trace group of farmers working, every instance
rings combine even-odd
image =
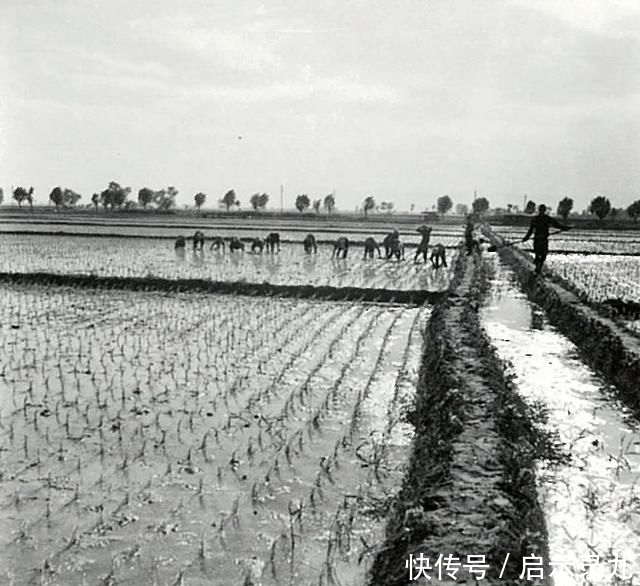
[[[549,250],[548,242],[551,226],[562,232],[570,227],[563,224],[547,214],[546,205],[539,205],[538,214],[532,218],[529,228],[521,242],[525,242],[533,236],[535,274],[540,275]],[[430,260],[434,268],[447,267],[445,246],[439,243],[432,245],[430,241],[432,228],[422,224],[416,231],[423,237],[417,247],[413,260],[417,263],[421,256],[424,263],[427,263],[428,254],[431,250]],[[405,260],[405,247],[397,230],[393,229],[382,241],[385,259]],[[281,240],[279,232],[271,232],[265,239],[256,237],[251,240],[250,247],[252,253],[262,253],[264,249],[271,253],[279,252]],[[464,243],[467,256],[480,249],[481,239],[475,238],[473,218],[468,217],[464,235]],[[350,240],[342,235],[333,242],[332,258],[346,258],[349,250]],[[381,247],[373,237],[367,237],[364,242],[364,258],[374,258],[375,252],[379,258],[383,258]],[[310,233],[302,240],[305,253],[317,253],[318,246],[315,236]],[[204,252],[205,238],[204,233],[198,229],[193,236],[193,251]],[[245,251],[245,244],[238,236],[230,237],[228,247],[231,252]],[[215,236],[210,239],[210,250],[225,251],[226,243],[222,236]],[[183,253],[186,246],[186,239],[180,235],[175,242],[175,250],[179,253]]]
[[[363,243],[364,253],[364,258],[374,258],[376,252],[379,259],[383,258],[382,247],[386,261],[394,258],[399,261],[405,259],[405,246],[401,239],[398,230],[394,229],[384,237],[381,247],[373,237],[366,238]],[[426,264],[429,251],[431,252],[429,259],[434,267],[447,266],[445,245],[438,243],[430,246],[430,240],[432,228],[424,225],[416,229],[422,238],[417,247],[414,257],[414,262],[418,262],[420,256]],[[280,251],[281,238],[279,232],[272,232],[264,238],[255,237],[251,239],[249,247],[252,253],[262,253],[265,248],[268,253],[275,253]],[[333,243],[332,258],[346,258],[351,244],[348,238],[340,235]],[[314,235],[309,232],[303,240],[303,248],[306,254],[317,253],[318,247],[317,241]],[[192,239],[194,252],[204,252],[205,238],[203,231],[197,230]],[[238,236],[227,238],[229,252],[245,251],[245,243]],[[227,244],[222,236],[215,236],[210,239],[210,250],[225,251]],[[186,240],[184,236],[179,236],[175,242],[175,249],[178,254],[183,254],[186,247]],[[473,240],[473,225],[471,224],[470,236]],[[471,252],[471,245],[467,247]]]

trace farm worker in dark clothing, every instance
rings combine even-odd
[[[465,232],[464,236],[465,240],[465,246],[467,253],[467,255],[471,255],[474,250],[479,251],[479,243],[474,237],[474,224],[472,216],[469,215],[467,218],[467,223],[465,228]]]
[[[532,220],[528,231],[522,241],[527,241],[534,232],[534,255],[535,273],[540,274],[548,253],[549,226],[562,230],[568,230],[569,227],[559,222],[546,214],[547,207],[542,203],[538,208],[538,214]]]

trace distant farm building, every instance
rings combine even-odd
[[[422,213],[421,211],[421,216],[424,221],[437,221],[439,220],[439,216],[437,212],[433,211],[423,211]]]

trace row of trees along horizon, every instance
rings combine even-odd
[[[92,195],[91,202],[87,207],[95,207],[96,211],[101,207],[106,210],[141,208],[145,209],[170,210],[176,207],[177,189],[172,186],[158,190],[154,190],[144,187],[139,190],[137,203],[129,198],[132,191],[130,187],[122,187],[118,182],[110,182],[106,190]],[[595,215],[601,220],[607,217],[618,218],[625,215],[636,222],[640,217],[640,200],[636,200],[625,209],[612,207],[610,200],[604,196],[598,196],[591,200],[586,212]],[[307,194],[298,194],[295,200],[295,207],[301,213],[312,208],[317,215],[322,208],[330,214],[334,212],[336,207],[335,193],[331,193],[319,199],[313,199]],[[49,201],[58,209],[75,208],[82,197],[79,193],[67,188],[55,186],[49,196]],[[382,201],[378,204],[373,196],[367,196],[363,201],[361,208],[366,218],[372,211],[387,213],[394,213],[394,203],[387,201]],[[12,196],[20,208],[25,201],[32,209],[34,188],[26,188],[19,186],[14,188]],[[240,202],[232,188],[217,201],[225,210],[240,209]],[[443,216],[453,209],[453,201],[447,194],[438,198],[432,209]],[[257,211],[266,209],[270,196],[266,193],[255,193],[249,197],[250,206]],[[573,211],[573,199],[566,197],[558,202],[556,214],[566,220]],[[486,197],[478,197],[472,201],[471,212],[482,215],[490,210],[490,203]],[[207,200],[207,194],[199,192],[194,195],[195,206],[199,211]],[[471,211],[466,204],[458,203],[455,207],[455,214],[465,216]],[[526,215],[536,213],[537,204],[530,199],[523,210]],[[500,208],[501,213],[511,214],[521,213],[517,206],[510,204],[504,209]],[[4,193],[0,186],[0,205],[4,200]],[[411,204],[410,211],[414,213],[415,205]]]

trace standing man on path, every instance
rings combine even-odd
[[[465,247],[467,252],[467,256],[471,255],[475,251],[480,252],[480,245],[479,241],[474,238],[474,220],[472,215],[468,215],[465,229],[465,233],[464,237],[465,241]]]
[[[560,230],[569,230],[569,227],[559,222],[546,214],[547,207],[542,203],[538,208],[538,214],[531,221],[529,229],[521,242],[526,242],[534,232],[534,252],[535,256],[534,260],[536,276],[540,274],[548,253],[548,249],[549,227],[552,226]]]

